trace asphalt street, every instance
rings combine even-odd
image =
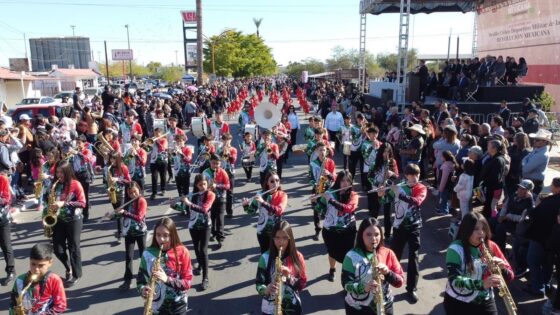
[[[117,289],[123,280],[125,253],[124,244],[117,244],[114,235],[117,224],[113,221],[104,221],[100,218],[108,211],[112,210],[101,184],[101,179],[97,178],[90,193],[92,206],[90,222],[84,225],[81,241],[83,276],[80,283],[67,291],[68,303],[68,314],[142,314],[143,302],[135,288],[125,293]],[[259,255],[259,250],[256,234],[256,217],[245,214],[241,208],[236,208],[232,219],[226,219],[226,230],[228,234],[223,247],[217,251],[216,242],[209,245],[210,287],[207,291],[200,291],[201,276],[194,276],[193,286],[189,291],[189,314],[260,314],[260,300],[255,289],[255,277]],[[326,248],[322,240],[315,241],[311,238],[314,233],[311,208],[305,198],[309,196],[310,187],[307,176],[308,165],[306,155],[292,155],[285,167],[281,183],[289,198],[285,218],[293,225],[297,246],[306,258],[308,283],[301,295],[305,314],[344,314],[343,290],[340,281],[341,266],[337,264],[337,276],[334,282],[327,281],[328,265]],[[395,297],[395,314],[444,314],[442,304],[446,281],[445,260],[446,248],[451,240],[448,234],[450,217],[435,216],[434,207],[435,197],[430,195],[422,207],[424,222],[421,235],[420,264],[421,269],[418,290],[420,301],[413,306],[404,299],[405,288],[393,289]],[[12,237],[16,260],[17,274],[27,272],[29,248],[38,242],[45,242],[39,211],[25,210],[16,216],[17,224],[13,224]],[[172,181],[164,198],[160,196],[154,201],[148,200],[149,208],[147,222],[149,228],[153,228],[155,221],[165,215],[171,216],[178,224],[180,238],[189,249],[194,261],[194,254],[185,216],[169,208],[167,198],[178,196]],[[511,290],[518,305],[520,314],[539,314],[544,300],[532,300],[520,290],[522,283],[516,279],[511,285]],[[258,169],[253,169],[253,180],[247,181],[240,166],[236,172],[235,191],[237,202],[243,197],[252,197],[258,190]],[[10,287],[0,287],[0,314],[8,309]],[[365,195],[360,192],[360,205],[357,215],[358,222],[367,216]],[[64,276],[63,265],[55,259],[53,271]],[[340,152],[337,157],[337,171],[342,167]],[[150,192],[149,175],[147,176],[147,197]],[[501,310],[500,314],[504,314],[501,299],[497,297]],[[236,122],[230,122],[233,130],[237,132]],[[134,261],[134,270],[138,269],[139,259]],[[403,267],[406,271],[406,260],[402,260]],[[353,189],[361,191],[357,183]],[[195,138],[189,135],[191,145]],[[236,135],[233,144],[238,144]],[[301,130],[298,139],[301,144]],[[307,122],[301,117],[302,124]]]

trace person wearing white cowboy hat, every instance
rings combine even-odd
[[[421,124],[415,124],[407,128],[411,133],[412,138],[406,147],[400,150],[401,160],[401,168],[403,169],[410,163],[420,166],[420,162],[421,158],[422,150],[425,144],[424,139],[422,136],[426,134]]]
[[[552,134],[549,130],[540,129],[535,133],[529,134],[529,138],[532,139],[533,149],[529,154],[522,159],[522,174],[523,178],[531,180],[534,184],[534,194],[537,195],[542,191],[546,168],[547,168],[550,158],[547,145],[551,143]]]

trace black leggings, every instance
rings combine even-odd
[[[269,234],[265,232],[260,232],[262,233],[257,233],[257,238],[260,248],[260,250],[261,254],[262,254],[268,250],[270,246],[270,239],[271,239]]]
[[[131,281],[133,278],[133,267],[134,253],[135,243],[138,247],[139,256],[141,256],[146,246],[146,235],[141,235],[137,236],[125,236],[125,260],[126,258],[125,268],[124,281]]]
[[[113,209],[115,210],[125,203],[125,196],[124,191],[119,192],[118,190],[117,193],[117,203],[113,204],[112,205]],[[120,216],[115,216],[115,219],[117,223],[117,237],[120,238],[122,232],[123,218]]]
[[[225,212],[226,202],[222,199],[217,198],[214,202],[210,210],[211,214],[211,233],[217,240],[221,242],[225,239],[224,230],[224,218]]]
[[[362,172],[363,166],[363,156],[362,156],[360,151],[356,150],[358,151],[351,151],[351,154],[349,158],[349,160],[348,167],[353,179],[354,177],[355,179],[356,169],[357,165],[360,169],[360,173]]]
[[[89,204],[90,183],[87,181],[79,181],[83,189],[85,196],[86,200],[86,204],[84,208],[83,209],[83,216],[85,220],[89,219],[89,214],[90,202]]]
[[[175,179],[178,193],[179,196],[184,196],[189,194],[190,178],[190,172],[188,171],[184,172],[180,171],[182,172],[178,172]]]
[[[81,219],[65,222],[60,220],[53,226],[53,242],[54,252],[56,256],[62,263],[67,271],[72,270],[72,275],[77,278],[82,277],[82,268],[80,244],[80,237],[82,230],[83,223]]]
[[[0,225],[0,245],[6,264],[5,270],[7,273],[14,272],[14,256],[11,241],[11,223],[8,223]]]
[[[210,235],[210,231],[209,227],[204,229],[189,229],[197,261],[199,266],[202,270],[203,279],[208,279],[208,246]]]
[[[226,191],[226,213],[229,215],[233,215],[233,192],[235,180],[235,178],[234,174],[233,174],[228,171],[227,172],[230,184],[230,189]]]
[[[150,166],[151,175],[152,189],[152,195],[155,195],[157,192],[157,178],[158,172],[160,177],[161,192],[164,192],[166,187],[167,164],[167,162],[157,162],[155,163],[151,163]]]
[[[497,315],[498,313],[495,301],[494,299],[490,299],[481,304],[468,303],[460,301],[450,296],[446,293],[444,297],[444,303],[443,303],[446,314],[453,315],[470,315],[474,314],[481,315]]]
[[[347,315],[370,315],[375,313],[375,310],[370,309],[369,307],[362,310],[358,310],[352,307],[345,302],[345,310]],[[385,306],[385,314],[388,315],[393,315],[393,303],[387,303]]]

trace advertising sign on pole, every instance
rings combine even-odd
[[[129,49],[113,49],[112,52],[112,60],[133,60],[133,50]]]
[[[196,24],[197,22],[197,20],[196,11],[181,11],[181,14],[183,18],[184,23],[187,24]]]

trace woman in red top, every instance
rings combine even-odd
[[[1,282],[2,286],[5,286],[15,278],[15,268],[11,237],[11,220],[9,208],[10,208],[12,198],[10,187],[10,181],[7,176],[8,171],[6,170],[0,172],[0,243],[3,255],[6,262],[6,269],[7,277]]]
[[[127,186],[130,184],[131,180],[128,168],[122,161],[122,157],[118,151],[115,151],[110,154],[109,161],[110,165],[107,170],[107,175],[112,177],[113,185],[116,191],[117,201],[116,203],[112,203],[113,209],[118,209],[125,201],[125,194]],[[120,243],[122,235],[122,218],[117,218],[117,235],[116,233],[117,242]],[[109,189],[111,187],[106,187]]]
[[[115,212],[117,215],[123,218],[123,234],[125,238],[126,263],[125,267],[124,282],[119,288],[123,290],[129,290],[133,276],[132,266],[134,255],[135,242],[138,246],[139,255],[142,255],[145,248],[147,227],[145,222],[145,218],[147,210],[147,203],[144,197],[140,193],[140,187],[136,182],[132,182],[131,186],[128,190],[128,198],[134,201],[125,208],[118,208]]]
[[[55,181],[50,190],[46,192],[51,198],[54,193],[55,202],[44,209],[43,216],[50,210],[47,208],[52,207],[51,211],[56,211],[57,215],[57,222],[52,229],[54,233],[52,237],[55,255],[63,264],[66,270],[66,286],[71,287],[77,283],[82,275],[82,269],[80,245],[80,238],[83,226],[82,217],[82,210],[86,204],[86,198],[81,184],[75,179],[72,167],[68,161],[63,160],[57,164]],[[68,248],[68,254],[65,252]]]

